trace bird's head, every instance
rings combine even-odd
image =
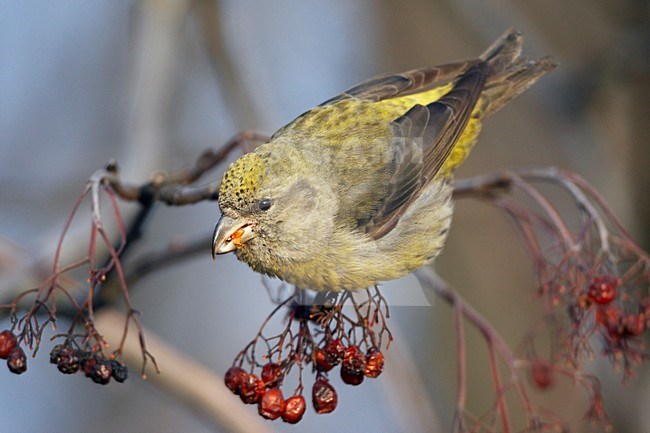
[[[257,261],[278,259],[301,260],[308,254],[313,253],[314,249],[331,231],[336,204],[332,202],[332,196],[320,177],[311,172],[302,155],[291,146],[268,143],[232,163],[223,176],[218,199],[222,215],[215,228],[212,247],[213,257],[236,250],[238,256],[254,256]]]

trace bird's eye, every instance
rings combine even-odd
[[[263,199],[258,202],[258,206],[260,210],[264,211],[268,210],[271,206],[271,200],[267,198]]]

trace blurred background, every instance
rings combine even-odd
[[[154,172],[188,167],[205,148],[217,148],[242,129],[270,133],[313,106],[368,77],[477,56],[509,26],[524,32],[526,52],[534,58],[552,53],[561,66],[488,121],[477,147],[457,175],[464,178],[505,167],[555,165],[578,172],[597,187],[646,251],[650,246],[650,151],[647,122],[650,97],[650,7],[646,1],[585,0],[567,1],[451,0],[396,2],[364,0],[298,1],[220,1],[183,0],[61,1],[5,1],[0,4],[0,293],[5,303],[13,291],[38,285],[34,263],[49,263],[66,216],[89,176],[113,157],[122,165],[124,179],[143,183]],[[333,415],[317,416],[309,409],[301,424],[264,423],[260,426],[281,431],[449,431],[455,402],[454,314],[445,302],[401,295],[418,286],[412,276],[384,286],[393,306],[391,326],[400,337],[388,352],[388,377],[355,387],[344,386],[335,378],[340,404]],[[212,262],[207,244],[205,253],[143,279],[133,289],[133,300],[148,331],[217,374],[225,372],[237,352],[251,339],[272,306],[258,276],[231,256]],[[203,432],[228,430],[134,373],[126,383],[100,387],[79,376],[65,377],[48,364],[46,347],[21,377],[0,371],[0,404],[4,414],[0,432],[73,431]],[[435,268],[495,325],[514,348],[539,310],[532,297],[534,279],[528,259],[506,220],[494,209],[476,201],[460,201],[447,247]],[[603,379],[605,403],[619,432],[650,432],[650,376],[647,368],[639,370],[637,379],[624,387],[607,362],[588,367]],[[173,240],[210,234],[219,215],[215,202],[180,208],[159,207],[146,229],[141,255]],[[488,409],[492,398],[483,340],[468,328],[470,369],[469,407],[479,414]],[[583,391],[563,382],[536,398],[557,410],[580,431],[592,431],[581,419],[588,406]],[[404,375],[415,377],[413,392],[423,404],[417,408],[396,403],[393,386]],[[219,172],[204,182],[219,180]]]

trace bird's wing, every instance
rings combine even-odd
[[[375,102],[422,92],[438,86],[453,79],[481,60],[476,59],[417,69],[397,74],[390,74],[382,75],[369,79],[322,103],[320,107],[331,105],[346,99],[354,99]]]
[[[391,123],[393,134],[392,142],[393,158],[389,165],[392,174],[389,180],[388,192],[381,200],[374,213],[364,220],[359,222],[359,227],[375,239],[380,238],[393,229],[402,215],[423,188],[434,178],[449,155],[467,124],[485,83],[488,67],[487,63],[479,62],[468,69],[454,84],[452,90],[438,100],[427,105],[416,105]]]

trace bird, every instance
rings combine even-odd
[[[356,291],[404,276],[433,262],[442,249],[450,228],[453,211],[453,172],[465,159],[477,140],[482,122],[556,66],[552,58],[528,59],[522,55],[523,35],[510,28],[477,58],[375,77],[361,83],[307,111],[273,134],[268,141],[233,162],[223,175],[217,196],[221,216],[215,228],[212,240],[212,257],[232,252],[256,272],[277,278],[298,288],[322,292]]]

